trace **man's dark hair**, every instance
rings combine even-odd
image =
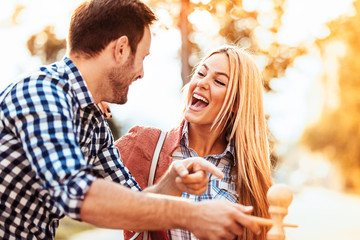
[[[122,36],[127,36],[128,38],[132,53],[135,54],[137,47],[143,36],[146,25],[151,25],[156,19],[155,15],[149,7],[139,0],[89,0],[81,4],[74,12],[71,18],[69,34],[69,45],[71,54],[78,53],[90,57],[94,56],[101,52],[110,42]]]

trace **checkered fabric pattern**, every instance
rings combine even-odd
[[[238,195],[236,191],[236,176],[231,176],[231,172],[235,164],[235,152],[233,144],[233,141],[229,141],[228,145],[223,153],[219,155],[210,155],[203,157],[207,160],[212,163],[220,169],[221,169],[224,175],[224,179],[220,179],[210,173],[208,187],[205,193],[199,196],[194,195],[186,193],[182,193],[181,197],[190,199],[191,201],[198,202],[206,200],[215,199],[221,199],[236,203],[238,200]],[[189,123],[185,122],[183,129],[179,148],[175,150],[172,156],[174,160],[178,160],[185,159],[191,157],[198,157],[197,153],[189,147],[188,140],[188,124]],[[180,229],[173,229],[168,231],[169,238],[172,240],[182,240],[197,239],[192,233],[186,230]]]
[[[122,163],[111,133],[100,109],[95,104],[83,78],[78,70],[71,60],[66,57],[60,61],[52,65],[41,67],[38,71],[11,84],[0,95],[0,239],[53,239],[60,219],[66,215],[74,219],[80,219],[80,208],[85,195],[94,179],[98,177],[115,181],[135,190],[141,190]]]

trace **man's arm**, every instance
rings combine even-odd
[[[237,235],[241,235],[243,230],[242,226],[246,227],[256,233],[260,230],[259,226],[248,216],[249,210],[241,205],[223,201],[205,201],[198,203],[191,202],[181,198],[143,192],[136,192],[124,187],[119,184],[101,179],[97,179],[92,184],[84,199],[80,212],[80,216],[83,221],[87,222],[99,227],[122,229],[130,229],[138,231],[145,230],[154,230],[178,228],[183,229],[187,229],[194,233],[198,238],[215,239],[232,238]]]
[[[170,211],[174,216],[168,215],[171,213],[167,209],[173,208],[172,204],[178,204],[178,207],[190,207],[191,203],[180,198],[170,197],[158,194],[137,192],[113,182],[101,179],[97,179],[92,184],[83,202],[80,212],[80,216],[83,221],[88,222],[100,227],[111,228],[116,228],[138,230],[138,231],[148,229],[150,230],[179,227],[183,227],[184,223],[179,222],[175,224],[166,219],[173,217],[181,217],[176,214],[182,214],[180,209],[177,211]]]

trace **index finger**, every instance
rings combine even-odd
[[[218,168],[213,164],[202,158],[198,157],[194,158],[192,158],[186,159],[192,163],[197,165],[194,165],[194,171],[198,171],[201,170],[212,174],[221,179],[225,176],[224,175],[220,169]],[[191,162],[192,161],[194,162]]]
[[[261,229],[257,221],[253,219],[251,215],[244,214],[243,212],[239,211],[238,210],[237,215],[238,213],[237,218],[238,223],[239,223],[253,232],[258,235],[261,233]]]
[[[251,215],[247,215],[251,220],[256,222],[258,224],[262,226],[271,226],[274,224],[274,220],[272,219],[264,218]],[[246,206],[239,204],[234,205],[240,210],[245,213],[248,214],[252,211],[253,207],[251,206]],[[284,223],[283,225],[287,227],[297,227],[297,225],[293,224]]]

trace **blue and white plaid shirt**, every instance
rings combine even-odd
[[[128,171],[122,163],[111,133],[100,109],[95,104],[84,80],[76,67],[71,60],[66,58],[52,65],[42,67],[36,72],[8,86],[0,95],[0,206],[1,210],[0,223],[0,239],[53,239],[60,219],[66,215],[74,219],[80,219],[80,208],[85,195],[94,179],[98,177],[111,180],[136,190],[141,190]]]
[[[221,169],[224,175],[224,179],[220,179],[210,173],[208,187],[205,193],[199,196],[194,195],[186,193],[182,193],[181,197],[190,199],[191,201],[198,202],[206,200],[215,199],[221,199],[236,203],[238,202],[238,195],[236,191],[236,176],[230,174],[232,170],[235,166],[235,152],[233,144],[233,141],[229,141],[228,145],[223,153],[218,155],[210,155],[203,157],[207,160],[212,163],[220,169]],[[185,122],[182,132],[179,148],[175,150],[172,156],[174,160],[181,159],[185,159],[191,157],[198,157],[197,153],[189,147],[188,138],[188,124],[189,123]],[[169,235],[171,240],[182,240],[197,239],[192,233],[186,230],[180,229],[173,229],[169,231]]]

